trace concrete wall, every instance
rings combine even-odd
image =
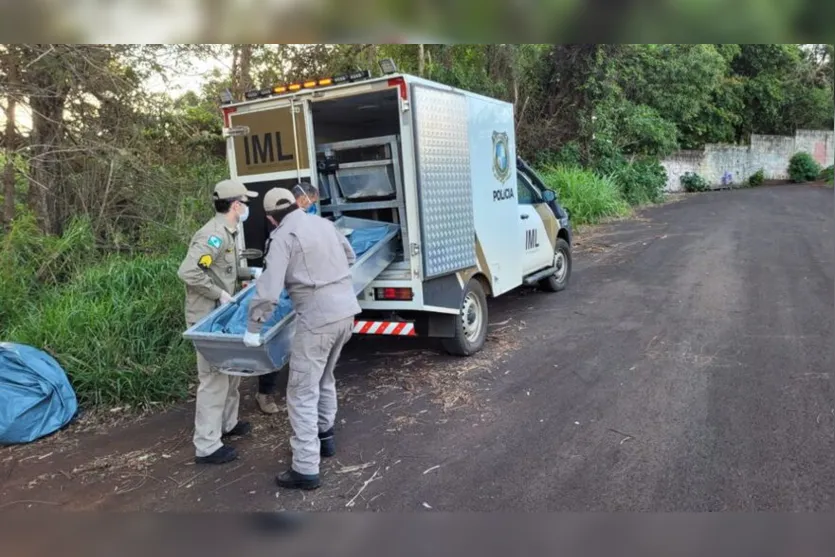
[[[699,174],[716,188],[729,184],[739,184],[744,182],[759,169],[763,169],[767,179],[779,180],[788,178],[787,171],[789,160],[795,153],[803,151],[808,152],[824,167],[832,165],[835,158],[835,131],[824,131],[799,130],[794,137],[752,135],[750,146],[722,145],[708,145],[701,151],[680,151],[661,162],[668,174],[667,191],[674,192],[683,190],[680,180],[681,176],[688,172]]]

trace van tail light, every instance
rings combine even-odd
[[[388,300],[411,301],[414,297],[413,290],[410,288],[377,288],[375,291],[375,299],[380,300]]]

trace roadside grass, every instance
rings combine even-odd
[[[180,336],[184,328],[183,305],[183,288],[176,275],[179,259],[171,256],[113,256],[82,270],[65,284],[46,293],[39,302],[37,311],[30,311],[6,332],[6,340],[26,344],[42,349],[53,355],[66,371],[83,407],[126,405],[143,408],[184,398],[195,366],[193,348]]]
[[[624,217],[630,214],[631,210],[620,189],[614,176],[602,176],[579,167],[558,165],[544,168],[540,174],[544,183],[558,194],[560,204],[567,210],[573,223],[578,225],[600,223],[603,219]]]
[[[831,164],[828,168],[823,169],[819,175],[818,179],[831,187],[835,182],[835,168]]]

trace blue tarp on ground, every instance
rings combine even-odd
[[[241,300],[238,308],[232,315],[225,319],[219,318],[211,325],[211,332],[232,335],[244,335],[246,331],[246,324],[249,306],[254,290],[251,290],[247,296]],[[385,225],[353,230],[349,237],[349,241],[358,259],[384,238],[389,228]],[[265,333],[293,310],[293,306],[285,289],[282,293],[273,315],[263,326],[261,332]]]
[[[9,343],[0,343],[0,444],[28,443],[58,430],[70,422],[78,410],[77,399],[65,372],[53,358],[44,352],[28,346]]]

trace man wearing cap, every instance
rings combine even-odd
[[[276,188],[267,192],[264,201],[266,216],[276,228],[271,234],[263,273],[256,284],[256,292],[250,303],[247,328],[244,343],[248,346],[259,346],[262,342],[260,332],[263,324],[272,314],[282,291],[286,288],[298,316],[291,348],[290,369],[287,390],[287,406],[293,433],[291,444],[293,454],[292,467],[275,478],[280,487],[300,489],[314,489],[320,486],[319,473],[320,456],[328,457],[336,454],[333,429],[337,408],[334,369],[343,347],[352,335],[353,317],[361,311],[353,289],[349,266],[357,259],[349,243],[330,221],[300,210],[293,194],[286,189]]]
[[[261,411],[266,414],[274,414],[280,411],[274,399],[274,395],[277,388],[278,378],[279,372],[272,372],[274,373],[258,375],[258,391],[255,397],[258,406]],[[319,198],[317,189],[311,184],[307,182],[300,182],[293,186],[292,192],[295,198],[296,203],[301,210],[309,214],[317,215],[317,202]]]
[[[246,220],[249,214],[248,201],[258,196],[236,180],[224,180],[216,184],[213,196],[216,215],[192,237],[187,255],[179,268],[178,275],[186,286],[185,316],[188,328],[210,313],[217,307],[230,301],[239,279],[243,280],[257,278],[261,269],[240,268],[236,240],[239,224]],[[194,442],[197,463],[222,464],[235,460],[238,454],[233,447],[223,444],[221,438],[245,435],[252,429],[248,422],[238,422],[240,378],[226,375],[211,367],[198,351],[197,356],[198,383],[196,401]]]

